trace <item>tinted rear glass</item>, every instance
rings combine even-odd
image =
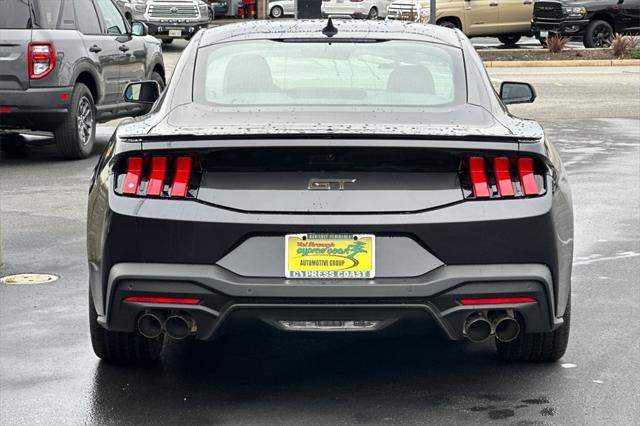
[[[75,15],[73,9],[73,5],[71,0],[0,0],[0,29],[26,29],[30,28],[55,29],[75,29]]]
[[[443,106],[465,103],[466,98],[466,82],[461,49],[434,43],[405,41],[363,42],[287,42],[260,40],[208,46],[200,49],[197,58],[194,88],[195,102],[223,105],[343,105],[366,106]]]
[[[29,2],[28,0],[0,0],[0,29],[24,29],[31,28],[31,18]]]

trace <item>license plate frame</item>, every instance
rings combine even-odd
[[[168,34],[171,37],[182,37],[182,29],[169,29]]]
[[[375,235],[371,234],[335,234],[302,233],[285,235],[285,277],[291,279],[335,279],[339,280],[352,279],[371,279],[375,277],[376,256]]]

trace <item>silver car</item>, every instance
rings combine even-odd
[[[295,2],[292,0],[278,0],[276,1],[269,1],[269,16],[273,18],[281,18],[285,16],[295,16]]]

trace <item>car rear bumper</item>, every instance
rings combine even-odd
[[[327,281],[245,278],[232,273],[218,266],[206,265],[136,263],[119,263],[110,270],[108,282],[106,315],[99,317],[99,322],[109,330],[130,332],[135,330],[137,318],[145,311],[180,312],[193,318],[197,326],[194,337],[203,340],[211,340],[227,325],[242,319],[258,319],[282,329],[282,321],[376,321],[377,325],[370,330],[378,330],[402,320],[422,321],[426,329],[436,325],[452,340],[463,339],[463,323],[468,316],[481,310],[500,310],[513,309],[523,324],[526,332],[541,332],[553,330],[563,322],[555,316],[551,273],[546,266],[533,264],[505,265],[465,265],[443,266],[427,274],[409,279],[390,279]],[[492,298],[496,297],[531,297],[537,302],[474,306],[461,305],[460,298]],[[196,305],[172,305],[123,301],[128,297],[146,297],[150,296],[196,298],[202,300]]]
[[[6,129],[11,128],[38,130],[51,130],[58,126],[65,118],[69,108],[73,87],[55,88],[33,88],[25,90],[0,90],[0,107],[8,108],[8,111],[3,111],[0,116],[0,128]]]

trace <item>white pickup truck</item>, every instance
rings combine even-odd
[[[206,3],[200,0],[129,0],[132,6],[133,14],[133,20],[145,23],[148,27],[149,34],[153,35],[167,44],[172,42],[175,38],[190,39],[199,29],[208,27],[210,18],[209,7]]]

